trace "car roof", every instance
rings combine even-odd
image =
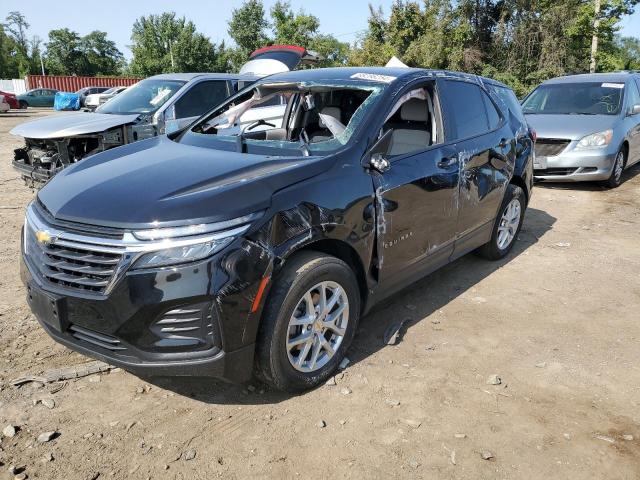
[[[589,82],[618,82],[623,83],[637,76],[636,72],[612,72],[610,73],[602,73],[580,74],[557,77],[543,82],[543,84],[557,84],[566,83]]]
[[[258,79],[255,77],[250,75],[246,75],[222,73],[166,73],[148,77],[148,79],[185,81],[188,82],[197,78],[220,80],[250,80],[252,81]]]
[[[360,73],[370,75],[380,75],[396,77],[394,81],[400,79],[411,77],[429,76],[436,77],[455,78],[473,81],[477,83],[489,83],[509,88],[511,88],[495,80],[470,74],[445,70],[439,70],[401,67],[340,67],[338,68],[325,68],[301,70],[297,70],[275,74],[264,78],[265,81],[290,82],[305,81],[332,81],[332,82],[353,80],[352,76]],[[375,79],[370,82],[375,84]],[[366,83],[368,80],[362,80]]]

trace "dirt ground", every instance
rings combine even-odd
[[[9,165],[13,150],[22,140],[7,134],[14,125],[47,113],[31,111],[0,115],[0,427],[19,426],[16,436],[1,438],[0,478],[14,478],[9,466],[23,467],[29,478],[49,479],[374,478],[479,479],[638,479],[640,470],[640,166],[626,172],[624,185],[612,192],[593,185],[537,186],[515,251],[505,261],[490,263],[470,254],[411,287],[362,320],[349,356],[351,364],[336,379],[337,384],[293,397],[270,391],[258,383],[236,386],[200,379],[161,379],[151,382],[118,370],[60,383],[14,387],[10,381],[24,374],[36,375],[52,368],[78,365],[90,360],[53,342],[41,329],[27,307],[18,273],[19,237],[25,206],[34,194],[23,185]],[[389,324],[410,317],[409,327],[397,346],[384,346],[383,333]],[[58,431],[60,436],[47,443],[37,443],[38,434]],[[495,373],[502,379],[498,386],[486,382]],[[54,409],[42,404],[41,399],[54,399]]]

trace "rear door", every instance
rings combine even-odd
[[[436,82],[426,82],[411,87],[396,96],[396,103],[405,95],[423,86],[431,87],[433,94],[432,102],[438,118],[432,123],[430,117],[424,124],[431,130],[433,124],[441,132],[421,146],[406,147],[399,151],[392,145],[392,154],[386,156],[390,163],[389,169],[381,173],[373,173],[377,222],[377,252],[379,279],[391,287],[405,283],[414,276],[420,276],[446,263],[453,249],[458,205],[458,164],[455,149],[444,141],[437,89],[433,89]],[[403,119],[401,109],[385,122],[385,129],[399,130],[398,141],[412,141],[417,129],[421,129],[421,118],[416,109]]]
[[[515,158],[515,141],[506,123],[488,95],[479,85],[471,81],[448,79],[444,81],[445,111],[450,131],[454,134],[460,166],[459,201],[454,258],[461,255],[489,240],[495,217],[502,200],[506,186],[514,170]]]

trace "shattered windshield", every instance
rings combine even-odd
[[[153,113],[172,97],[186,82],[174,80],[147,79],[141,81],[126,90],[95,110],[100,113],[113,114],[129,114],[142,113],[146,114]]]
[[[236,151],[245,152],[255,147],[302,151],[303,155],[318,152],[327,152],[345,146],[383,89],[383,85],[347,82],[341,84],[329,82],[325,83],[303,82],[269,83],[264,82],[248,89],[196,124],[191,130],[193,134],[205,136],[236,145]]]
[[[535,90],[524,100],[522,106],[524,114],[565,114],[588,115],[615,115],[619,113],[621,108],[624,88],[624,83],[616,82],[584,82],[582,83],[563,83],[542,85]]]

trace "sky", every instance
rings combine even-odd
[[[193,21],[199,31],[210,37],[213,42],[230,41],[227,31],[227,22],[231,17],[233,9],[242,5],[242,0],[127,0],[114,0],[110,2],[91,0],[69,0],[54,2],[50,0],[0,0],[0,22],[10,11],[17,10],[24,14],[30,26],[30,35],[37,35],[46,41],[49,30],[66,27],[83,35],[95,30],[105,31],[127,58],[131,58],[131,52],[128,47],[132,25],[136,19],[143,15],[156,14],[166,11],[172,11]],[[289,0],[294,11],[303,10],[318,17],[320,21],[320,29],[322,33],[332,34],[342,41],[353,43],[359,32],[367,28],[368,4],[379,5],[388,13],[393,0]],[[621,35],[640,37],[640,8],[636,13],[623,19]],[[267,12],[276,0],[263,0]]]

